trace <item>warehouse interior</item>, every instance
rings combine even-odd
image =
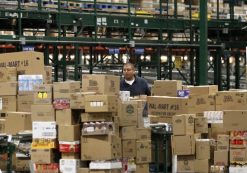
[[[247,117],[246,63],[247,59],[247,0],[0,0],[0,114],[0,158],[0,170],[4,172],[61,173],[143,173],[194,172],[228,173],[247,172],[247,149],[246,142],[247,126],[244,122]],[[123,76],[123,64],[127,62],[134,63],[136,70],[136,75],[146,79],[153,95],[133,97],[119,95],[119,84]],[[143,113],[147,109],[147,115]]]

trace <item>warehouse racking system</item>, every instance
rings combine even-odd
[[[177,0],[136,1],[132,0],[118,1],[103,1],[95,0],[91,1],[75,0],[6,0],[0,2],[0,34],[1,52],[7,52],[33,49],[43,51],[45,55],[45,64],[53,64],[55,81],[62,75],[62,79],[66,80],[69,75],[69,68],[73,69],[73,79],[78,80],[80,75],[85,69],[87,73],[92,73],[98,69],[113,69],[120,70],[124,57],[137,64],[139,76],[150,75],[158,79],[173,79],[176,74],[187,84],[193,84],[197,85],[209,83],[218,84],[220,89],[240,88],[242,78],[245,71],[242,67],[245,63],[246,31],[247,27],[246,14],[247,8],[245,0],[230,0],[200,1],[189,0],[185,1]],[[235,78],[231,78],[231,70],[232,66]],[[234,60],[234,66],[230,65]]]

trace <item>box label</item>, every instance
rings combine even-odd
[[[57,135],[56,128],[56,122],[33,122],[32,125],[33,125],[32,130],[33,128],[33,138],[36,139],[55,139]]]

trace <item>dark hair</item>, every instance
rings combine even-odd
[[[123,66],[123,67],[126,66],[131,66],[132,69],[135,70],[135,68],[134,64],[127,62],[129,63],[125,63]]]

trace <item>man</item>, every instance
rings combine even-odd
[[[125,63],[123,67],[123,72],[124,78],[121,80],[120,85],[120,90],[123,91],[130,91],[130,96],[133,97],[133,96],[146,95],[150,96],[151,94],[150,90],[148,86],[148,84],[145,79],[139,77],[135,75],[135,69],[134,65],[130,63]]]

